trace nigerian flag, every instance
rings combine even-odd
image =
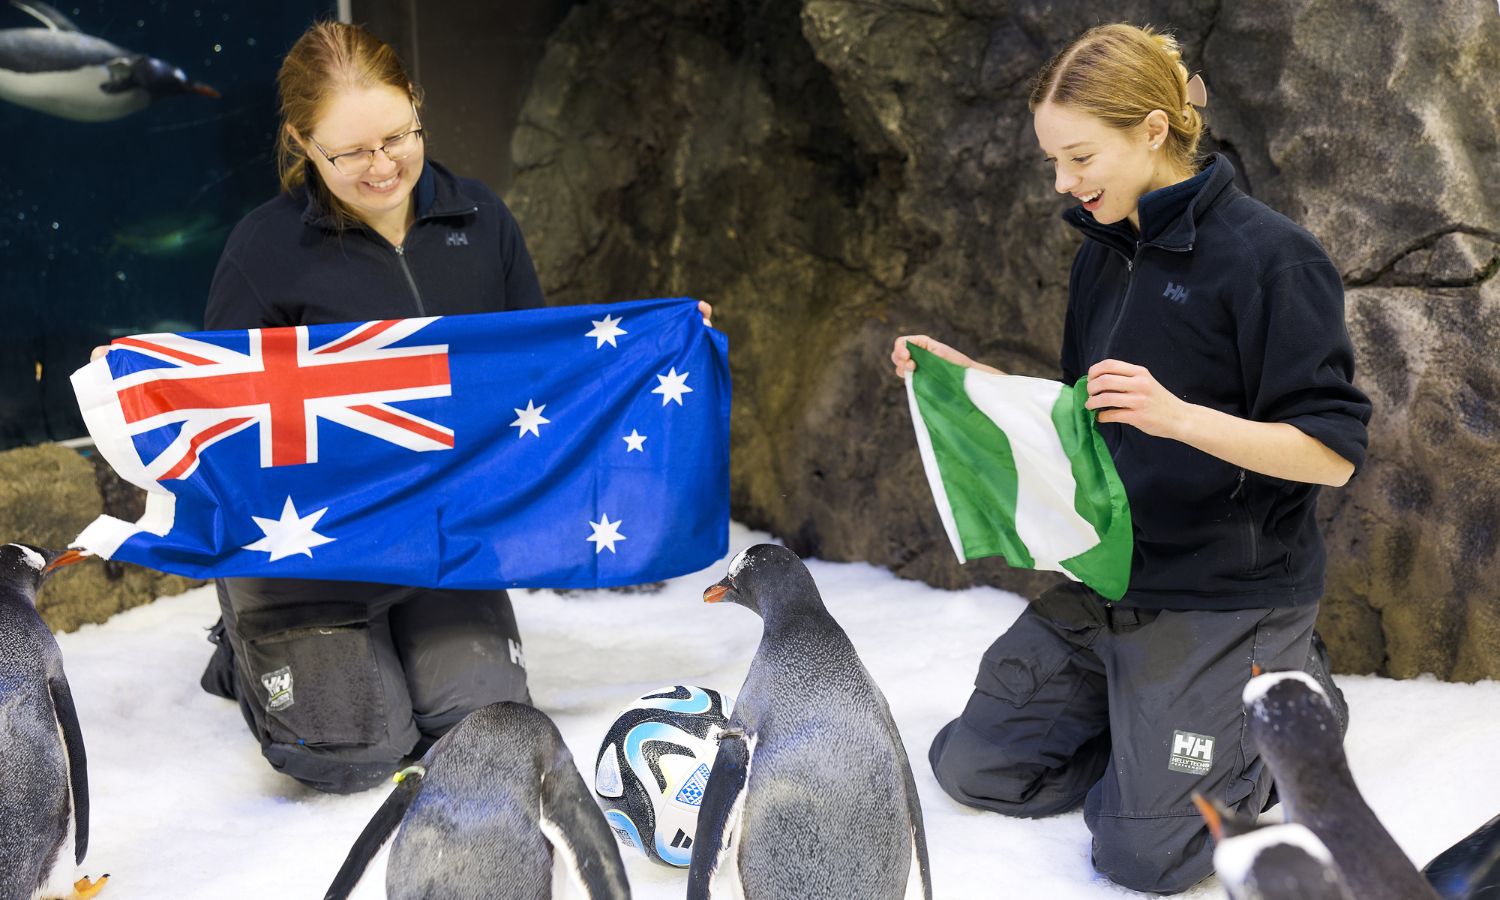
[[[917,371],[907,376],[908,396],[924,466],[943,523],[961,564],[971,558],[1000,555],[1012,566],[1063,572],[1112,600],[1119,600],[1127,590],[1133,553],[1131,516],[1124,488],[1086,402],[1086,378],[1073,385],[1031,377],[989,374],[955,365],[908,343]]]

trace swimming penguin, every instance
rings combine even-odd
[[[1221,883],[1233,900],[1354,900],[1342,873],[1325,845],[1304,826],[1294,823],[1262,825],[1239,818],[1222,804],[1195,793],[1193,799],[1216,841],[1213,862]]]
[[[545,900],[578,889],[590,900],[628,900],[630,893],[617,843],[552,721],[542,712],[523,704],[500,702],[472,712],[432,746],[419,765],[405,771],[395,789],[362,832],[325,895],[327,900],[349,896],[368,864],[399,824],[387,864],[386,895],[392,900],[442,897],[454,900]]]
[[[86,758],[78,720],[57,642],[35,608],[36,593],[52,570],[84,558],[76,552],[59,553],[13,543],[0,546],[0,759],[4,760],[5,786],[0,792],[0,898],[65,898],[94,896],[106,879],[72,878],[87,853],[89,830],[89,801]]]
[[[124,49],[104,40],[81,32],[67,17],[40,0],[10,0],[10,4],[40,20],[46,27],[0,29],[0,99],[74,121],[106,121],[120,118],[142,109],[159,97],[191,93],[217,98],[220,94],[208,85],[189,80],[180,68],[158,59]]]
[[[816,897],[822,900],[896,900],[933,897],[921,808],[907,756],[885,699],[861,662],[849,638],[826,609],[811,576],[795,553],[777,545],[756,545],[734,557],[726,577],[705,591],[705,602],[733,601],[756,612],[763,618],[763,634],[732,715],[723,732],[700,809],[689,874],[687,900]]]
[[[1289,821],[1304,825],[1324,843],[1346,878],[1351,894],[1361,900],[1437,900],[1437,895],[1374,814],[1358,790],[1344,754],[1338,723],[1327,695],[1315,679],[1303,672],[1276,672],[1256,676],[1250,680],[1241,695],[1248,715],[1248,732],[1275,779]]]
[[[1443,900],[1468,900],[1472,898],[1500,898],[1500,816],[1496,816],[1471,834],[1437,856],[1421,870]]]

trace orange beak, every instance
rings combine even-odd
[[[704,603],[719,603],[729,591],[729,587],[721,583],[716,583],[705,590],[703,596]]]
[[[55,559],[46,567],[45,571],[49,574],[59,568],[80,562],[92,555],[83,551],[69,549]]]
[[[1252,677],[1259,677],[1265,671],[1257,664],[1252,662]]]
[[[1222,818],[1217,808],[1205,797],[1200,793],[1195,792],[1191,798],[1207,824],[1211,833],[1216,841],[1220,840],[1223,828]]]

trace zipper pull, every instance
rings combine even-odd
[[[400,256],[404,256],[404,245],[393,245],[393,249],[396,255]]]
[[[1127,272],[1133,272],[1133,260],[1127,260]]]
[[[1238,473],[1236,486],[1229,496],[1231,500],[1235,498],[1242,492],[1246,478],[1246,472],[1242,468]]]

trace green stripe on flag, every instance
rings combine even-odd
[[[1005,434],[970,401],[964,386],[965,368],[950,363],[918,347],[907,344],[921,377],[914,377],[911,384],[920,405],[920,424],[925,426],[935,451],[944,460],[938,468],[965,559],[1001,555],[1012,567],[1033,568],[1033,558],[1016,531],[1014,517],[1018,487],[1015,461]]]
[[[1133,557],[1133,527],[1126,493],[1107,446],[1095,425],[1095,412],[1084,407],[1088,397],[1086,376],[1080,378],[1070,391],[1064,389],[1053,409],[1052,420],[1069,460],[1076,485],[1075,510],[1093,525],[1101,538],[1097,546],[1062,563],[1065,569],[1106,598],[1117,601],[1126,593]]]

